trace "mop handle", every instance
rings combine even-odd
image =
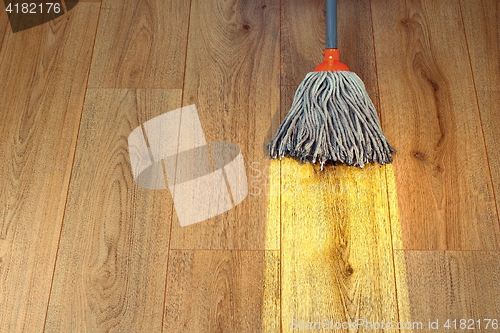
[[[326,49],[338,49],[337,24],[337,0],[326,0]]]

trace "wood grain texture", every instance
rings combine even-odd
[[[411,306],[409,293],[408,274],[409,274],[406,270],[406,264],[404,252],[405,251],[393,249],[394,268],[396,280],[396,286],[398,309],[399,323],[412,323],[412,327],[406,327],[405,325],[403,332],[416,332],[421,331],[424,327],[424,323],[420,324],[419,318],[412,318]]]
[[[500,159],[498,130],[500,126],[499,2],[495,0],[396,0],[359,0],[339,1],[339,35],[342,61],[361,77],[381,116],[384,131],[398,151],[393,165],[361,171],[343,168],[323,174],[289,160],[269,162],[266,146],[288,110],[299,82],[321,61],[324,44],[325,0],[237,0],[143,1],[81,0],[69,14],[42,26],[12,35],[6,14],[0,16],[0,202],[0,332],[289,332],[290,320],[353,319],[419,321],[471,318],[499,318],[499,255]],[[234,142],[242,148],[248,179],[249,195],[242,204],[219,217],[180,229],[169,190],[147,190],[137,187],[132,177],[126,139],[131,130],[153,117],[189,104],[197,104],[207,142]],[[490,251],[410,251],[406,249],[496,250]],[[124,87],[176,89],[103,89]],[[91,88],[85,95],[89,71]],[[201,165],[186,165],[184,172]]]
[[[56,265],[45,331],[50,332],[159,332],[161,328],[170,224],[172,213],[172,200],[168,190],[150,190],[139,188],[134,182],[130,166],[127,138],[132,130],[147,120],[180,107],[181,90],[161,90],[89,89],[87,94],[64,222]]]
[[[277,245],[266,244],[266,209],[267,201],[265,176],[269,163],[266,146],[270,127],[277,128],[275,115],[279,110],[280,95],[279,84],[279,1],[216,1],[194,0],[192,6],[188,52],[187,59],[184,98],[183,105],[196,104],[207,142],[231,142],[240,145],[246,167],[250,192],[247,198],[232,210],[203,222],[181,229],[177,220],[173,221],[171,247],[178,249],[215,249],[219,248],[236,249],[276,249]]]
[[[495,332],[491,325],[489,329],[485,329],[485,318],[496,319],[500,317],[499,297],[500,291],[500,254],[496,251],[396,251],[397,262],[405,262],[405,267],[400,267],[396,269],[405,269],[407,278],[412,320],[423,322],[424,328],[428,330],[428,320],[434,321],[439,320],[440,329],[431,331],[442,332],[452,331],[457,332]],[[469,329],[460,329],[460,319],[475,319],[475,324]],[[457,319],[457,328],[446,329],[442,327],[448,319]],[[479,329],[477,322],[479,318],[483,326]],[[467,325],[472,324],[468,320]]]
[[[347,64],[349,69],[357,74],[362,79],[376,106],[376,99],[377,75],[375,63],[375,54],[373,36],[370,0],[351,0],[349,1],[338,1],[338,22],[339,47],[341,54],[341,61]]]
[[[389,215],[391,228],[392,244],[393,249],[402,249],[404,245],[403,244],[403,240],[402,229],[400,219],[399,207],[398,200],[398,192],[396,178],[393,164],[389,164],[385,166],[386,187],[387,191],[388,205]]]
[[[279,254],[275,251],[235,251],[213,250],[172,250],[169,266],[165,307],[165,322],[163,332],[208,332],[279,332],[279,324],[274,320],[267,322],[268,326],[264,327],[264,317],[263,312],[267,314],[279,314],[279,308],[275,308],[276,302],[263,302],[266,288],[268,292],[273,289],[272,294],[276,294],[278,289]],[[267,261],[267,275],[264,276],[264,267]]]
[[[399,204],[405,249],[498,249],[500,238],[497,214],[492,205],[494,200],[470,65],[458,2],[454,0],[437,1],[415,0],[400,1],[393,6],[388,6],[382,1],[372,1],[374,29],[382,119],[385,133],[398,151],[394,164],[399,192]]]
[[[498,105],[500,93],[500,2],[487,0],[480,1],[460,1],[465,28],[476,90],[478,100],[489,163],[496,199],[496,211],[500,205],[500,175],[498,171],[500,167],[500,154],[496,148],[500,142],[498,131],[500,127],[500,120],[498,116],[500,109]]]
[[[467,1],[461,0],[460,3],[464,20],[468,46],[476,87],[479,90],[494,91],[500,91],[500,2],[493,0]]]
[[[83,4],[66,16],[29,30],[13,34],[10,29],[6,31],[0,55],[0,78],[2,85],[0,92],[0,155],[4,157],[0,163],[0,175],[2,182],[0,194],[0,328],[4,332],[42,331],[51,286],[51,282],[65,204],[79,122],[83,105],[87,75],[89,69],[99,6],[95,4]]]
[[[329,167],[323,172],[309,164],[302,164],[290,159],[282,159],[281,198],[282,238],[281,247],[282,323],[284,332],[293,331],[293,319],[299,322],[314,322],[326,319],[343,322],[365,319],[374,322],[397,322],[398,318],[392,252],[390,219],[385,168],[379,165],[368,165],[365,170],[343,166]],[[360,331],[371,331],[366,327],[360,327]]]
[[[496,203],[496,210],[499,211],[500,205],[500,151],[496,148],[500,146],[500,103],[500,91],[495,92],[491,91],[479,91],[477,93],[483,128],[489,163],[489,168],[492,178]]]
[[[11,30],[11,29],[8,16],[9,15],[4,14],[0,15],[0,50],[1,50],[3,43],[4,38],[7,30]]]
[[[288,1],[281,1],[281,55],[282,61],[281,72],[281,84],[298,86],[304,78],[307,73],[313,70],[323,59],[323,53],[325,42],[325,0],[319,0],[306,1],[296,0],[290,0]]]
[[[103,0],[89,84],[89,87],[140,88],[182,88],[184,71],[190,1],[158,0],[137,1],[131,0],[123,1]]]

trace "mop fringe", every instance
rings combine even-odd
[[[296,91],[291,108],[268,147],[270,158],[281,158],[285,156],[290,156],[312,164],[320,163],[322,170],[325,163],[344,164],[363,168],[366,163],[376,162],[383,165],[392,162],[391,154],[397,152],[390,144],[382,131],[377,113],[362,81],[355,73],[347,71],[320,71],[308,73]]]

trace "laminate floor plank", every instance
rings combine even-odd
[[[490,171],[492,176],[494,190],[496,202],[496,209],[499,210],[500,206],[500,152],[497,148],[500,144],[500,133],[498,129],[500,128],[500,91],[478,91],[477,95],[480,109],[486,146],[488,154],[490,167]]]
[[[489,321],[489,329],[485,329],[489,319],[498,319],[500,315],[499,297],[500,293],[500,253],[495,251],[394,251],[398,269],[406,270],[407,287],[412,321],[422,322],[424,331],[447,332],[494,332],[494,321]],[[434,330],[429,330],[429,322],[434,323],[437,321],[438,329]],[[449,329],[444,326],[449,318]]]
[[[165,90],[89,89],[87,93],[66,211],[57,260],[45,331],[52,332],[159,332],[161,328],[168,253],[168,243],[173,204],[169,190],[154,190],[137,187],[132,175],[127,138],[133,129],[152,118],[180,107],[181,101],[181,90]]]
[[[493,91],[500,91],[500,2],[493,0],[469,1],[460,0],[467,40],[476,87],[478,90]]]
[[[382,1],[372,1],[375,43],[383,128],[389,139],[398,151],[394,164],[398,190],[402,229],[405,249],[493,250],[499,248],[500,236],[497,213],[494,208],[494,199],[470,64],[458,1],[452,0],[439,1],[417,0],[406,0],[389,7]]]
[[[182,88],[184,72],[190,1],[180,1],[170,0],[166,1],[156,0],[139,1],[129,0],[121,1],[103,0],[91,73],[88,87],[129,88],[166,88],[173,89]]]
[[[163,332],[167,333],[182,332],[246,332],[250,333],[273,332],[279,332],[279,303],[274,302],[279,291],[279,252],[275,251],[179,250],[171,250],[170,257],[165,307],[165,322]],[[268,296],[273,296],[268,301],[264,301]]]
[[[280,98],[279,79],[279,0],[246,2],[248,1],[233,0],[224,2],[213,0],[208,1],[194,0],[192,4],[189,41],[187,56],[186,74],[183,105],[196,104],[207,142],[229,142],[239,145],[246,167],[246,174],[249,181],[249,194],[239,205],[223,214],[202,222],[185,227],[180,227],[176,216],[173,222],[171,248],[178,249],[277,249],[279,245],[266,243],[266,214],[267,200],[266,179],[260,175],[267,173],[269,163],[267,148],[270,128],[277,128]]]
[[[0,193],[0,328],[6,332],[41,332],[43,328],[68,188],[77,136],[84,98],[99,10],[99,4],[82,4],[65,16],[25,31],[13,33],[10,28],[6,30],[0,55],[0,79],[2,83],[0,94],[0,154],[3,158],[0,164],[0,177],[2,181]]]
[[[396,284],[393,266],[392,249],[391,220],[389,209],[386,170],[393,166],[368,165],[365,169],[343,166],[329,166],[323,172],[309,164],[303,164],[291,159],[282,159],[281,164],[282,169],[281,186],[281,268],[282,325],[284,332],[307,327],[307,322],[320,322],[324,319],[333,321],[328,328],[335,329],[335,322],[355,322],[359,319],[375,322],[398,322],[396,293]],[[372,331],[373,327],[362,325],[357,327],[359,331]],[[321,332],[322,326],[311,331]]]

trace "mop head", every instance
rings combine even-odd
[[[383,165],[392,162],[391,154],[397,152],[390,144],[382,131],[377,113],[361,79],[355,73],[348,71],[319,71],[308,73],[296,92],[292,106],[273,139],[268,146],[271,158],[281,158],[285,156],[290,156],[312,164],[320,163],[322,170],[325,163],[342,164],[351,165],[363,168],[366,163],[376,162]]]

